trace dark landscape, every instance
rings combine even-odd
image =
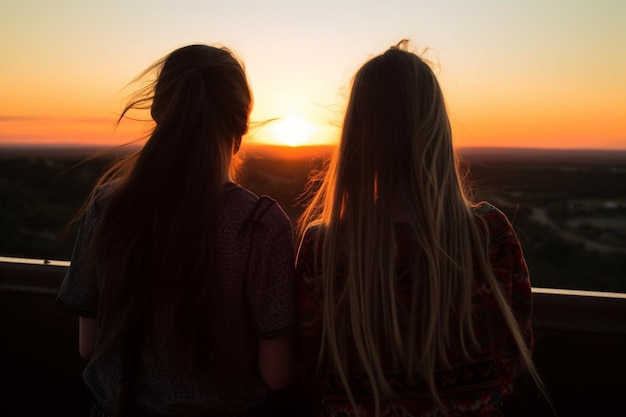
[[[492,202],[508,215],[522,243],[530,269],[533,286],[540,287],[616,292],[626,292],[626,151],[505,149],[501,148],[461,148],[459,152],[464,170],[470,169],[466,178],[471,185],[476,201],[485,200]],[[102,156],[86,161],[97,150],[90,148],[55,147],[18,147],[4,145],[0,150],[0,256],[57,260],[70,260],[77,227],[71,220],[87,196],[96,179],[119,153]],[[240,181],[243,185],[256,193],[270,195],[281,204],[294,223],[302,210],[299,199],[311,172],[320,169],[330,148],[284,148],[265,146],[247,147]]]

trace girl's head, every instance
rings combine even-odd
[[[243,66],[227,48],[219,48],[206,45],[195,44],[178,48],[149,67],[138,77],[137,82],[146,79],[156,72],[157,76],[133,96],[122,112],[120,120],[130,111],[149,109],[155,124],[154,128],[141,152],[138,163],[147,165],[145,171],[163,172],[166,180],[175,174],[188,178],[208,176],[213,183],[223,182],[225,173],[233,174],[237,167],[232,165],[232,157],[239,149],[242,137],[247,132],[252,103],[252,96]]]
[[[438,82],[428,63],[415,54],[406,50],[407,42],[403,41],[365,63],[355,76],[344,122],[340,148],[340,160],[347,165],[342,173],[346,175],[346,185],[365,182],[374,189],[373,196],[393,201],[408,188],[422,187],[423,182],[438,184],[446,177],[454,177],[456,173],[449,122],[442,92]]]
[[[247,132],[249,115],[251,110],[252,98],[243,67],[228,49],[201,45],[189,45],[173,51],[159,63],[162,67],[155,85],[151,114],[158,127],[162,125],[187,123],[196,124],[206,123],[213,126],[216,139],[224,142],[237,152],[242,136]]]

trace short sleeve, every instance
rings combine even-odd
[[[258,225],[253,227],[253,246],[250,252],[249,267],[246,288],[249,312],[253,327],[258,336],[262,338],[271,338],[285,334],[292,330],[295,314],[295,291],[294,276],[295,260],[293,236],[291,223],[285,212],[274,202],[269,210],[264,214]]]
[[[87,250],[93,234],[98,217],[98,210],[96,204],[91,204],[88,208],[81,220],[71,259],[70,265],[60,287],[56,300],[57,304],[66,309],[79,315],[87,317],[96,317],[98,298],[97,280],[95,275],[86,273],[85,262],[86,264]]]

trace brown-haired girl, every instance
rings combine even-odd
[[[294,253],[291,224],[287,216],[274,200],[258,196],[234,183],[235,156],[248,126],[252,98],[243,66],[228,49],[202,45],[188,45],[175,50],[148,68],[143,77],[156,71],[159,76],[128,103],[121,117],[132,109],[150,109],[155,126],[143,148],[110,168],[93,191],[84,212],[71,264],[58,296],[58,303],[80,315],[80,355],[89,360],[83,376],[94,397],[92,415],[244,416],[262,415],[269,393],[289,383],[292,359],[290,330],[294,313]]]

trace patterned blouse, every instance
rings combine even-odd
[[[156,313],[157,318],[152,330],[151,344],[142,355],[139,376],[135,382],[136,403],[147,415],[200,416],[239,413],[252,409],[265,401],[270,393],[258,370],[258,340],[276,337],[290,333],[294,323],[294,251],[291,221],[276,201],[265,197],[259,198],[251,192],[235,184],[228,183],[221,198],[217,215],[217,257],[221,274],[219,279],[215,279],[212,297],[207,301],[210,326],[207,330],[220,366],[213,371],[218,375],[192,376],[171,367],[171,358],[175,351],[172,341],[175,336],[174,323],[175,311],[173,302],[164,302]],[[72,312],[87,317],[96,317],[101,276],[84,274],[83,264],[87,246],[94,228],[99,222],[106,207],[107,199],[101,198],[92,203],[83,219],[68,272],[58,294],[57,303]],[[86,366],[83,376],[98,405],[106,411],[112,411],[120,374],[119,350],[111,350],[104,355],[93,358]],[[247,263],[251,266],[246,274]]]
[[[380,416],[501,416],[501,405],[511,393],[515,379],[524,370],[520,363],[519,353],[485,278],[476,267],[473,301],[474,324],[479,346],[471,350],[472,360],[467,360],[460,351],[448,351],[450,367],[439,366],[435,374],[435,381],[443,406],[437,404],[424,381],[419,379],[409,380],[403,372],[394,371],[390,359],[382,361],[385,374],[396,395],[391,398],[382,398]],[[322,295],[321,280],[314,275],[315,239],[323,228],[311,228],[302,240],[296,261],[298,326],[297,335],[299,381],[308,395],[313,416],[352,416],[356,415],[338,375],[325,354],[321,367],[317,366],[322,337]],[[491,265],[517,320],[528,347],[532,350],[534,343],[530,319],[532,304],[529,274],[519,241],[510,223],[503,213],[490,204],[483,202],[474,207],[475,214],[483,218],[489,231]],[[353,345],[348,346],[348,358],[352,359],[348,377],[352,393],[362,416],[373,416],[375,412],[374,400],[367,376],[353,359],[358,357]],[[400,266],[411,259],[408,231],[399,225],[397,235]],[[410,302],[409,296],[398,297],[405,302]],[[399,281],[399,292],[407,286]]]

